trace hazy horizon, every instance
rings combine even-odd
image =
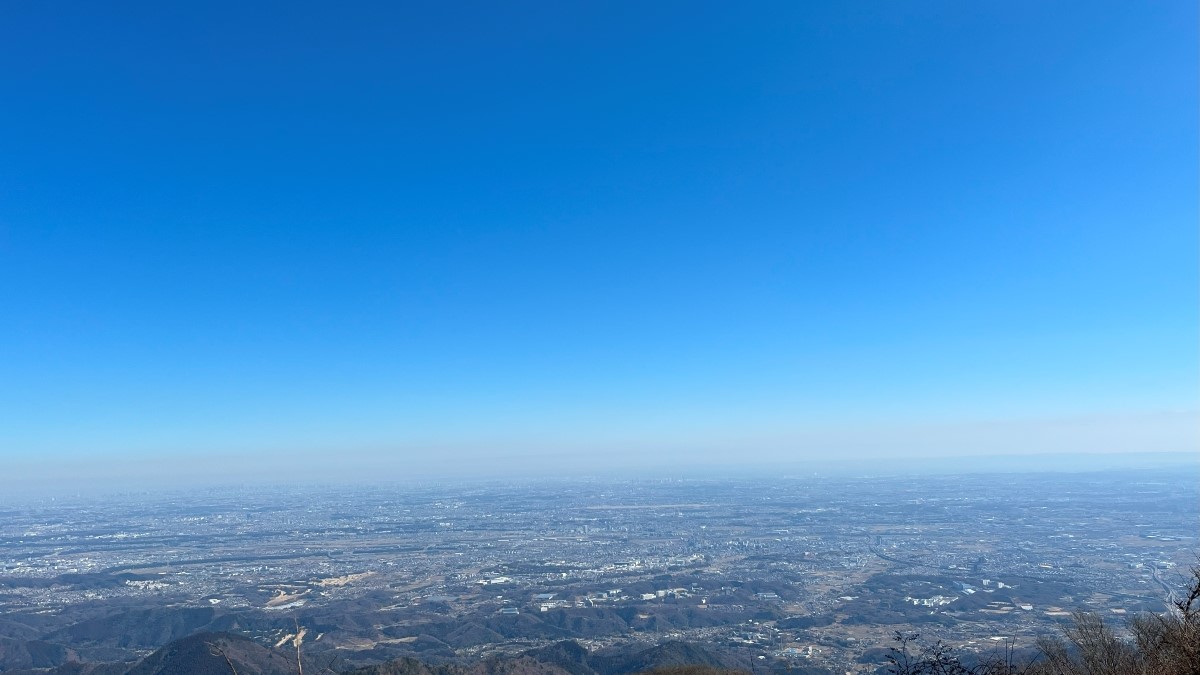
[[[278,457],[223,455],[191,455],[164,460],[158,457],[109,457],[78,460],[69,475],[49,473],[45,462],[11,462],[5,466],[10,480],[6,496],[19,500],[71,497],[90,498],[134,493],[166,493],[199,489],[264,489],[333,486],[348,487],[442,485],[448,488],[499,483],[514,485],[581,481],[717,481],[761,478],[811,480],[864,478],[928,479],[939,476],[1065,474],[1103,474],[1113,472],[1164,472],[1177,478],[1190,475],[1200,478],[1200,456],[1190,452],[1111,453],[1048,453],[1017,455],[898,456],[881,454],[871,459],[793,458],[747,463],[727,457],[722,461],[695,463],[679,457],[645,458],[640,462],[587,462],[567,453],[503,458],[464,465],[460,460],[412,462],[403,454],[348,455],[341,453],[316,453]],[[427,457],[432,453],[408,455]]]

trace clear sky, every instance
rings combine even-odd
[[[1200,447],[1197,161],[1197,10],[1195,2],[687,2],[611,3],[4,2],[0,7],[0,458],[72,470],[98,463],[274,462],[324,456],[351,466],[478,468],[543,464],[579,468],[667,462],[723,463],[988,454],[1192,451]]]

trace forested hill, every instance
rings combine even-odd
[[[626,675],[653,671],[667,675],[730,675],[751,670],[751,664],[731,655],[719,654],[694,644],[672,641],[633,650],[590,651],[575,641],[568,640],[513,655],[492,657],[474,662],[429,662],[407,657],[372,666],[354,669],[335,655],[322,653],[300,659],[306,673],[345,673],[349,675]],[[8,672],[24,675],[218,675],[293,675],[299,672],[296,656],[288,644],[275,649],[232,633],[199,633],[172,642],[135,663],[88,663],[70,662],[50,669],[38,668]],[[820,668],[792,668],[792,675],[829,675],[830,671]]]

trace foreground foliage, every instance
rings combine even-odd
[[[1184,596],[1173,603],[1173,611],[1162,614],[1137,616],[1128,623],[1128,636],[1120,634],[1095,613],[1077,612],[1060,636],[1045,636],[1038,641],[1038,659],[1026,664],[1016,663],[1009,644],[1002,655],[994,655],[978,663],[969,665],[950,647],[941,642],[921,645],[915,633],[897,633],[898,646],[891,649],[888,658],[888,672],[894,675],[1200,675],[1200,564],[1192,568],[1189,587]]]

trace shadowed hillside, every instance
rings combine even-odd
[[[239,675],[279,675],[296,672],[296,664],[281,652],[272,650],[244,637],[226,633],[200,633],[170,643],[144,659],[128,671],[126,675],[230,675],[235,668]]]
[[[669,642],[633,652],[592,653],[574,641],[563,641],[546,647],[528,651],[515,657],[495,658],[464,666],[454,665],[433,666],[408,658],[352,671],[356,675],[503,675],[510,674],[533,675],[622,675],[659,669],[686,666],[701,666],[715,673],[733,669],[734,663],[730,659],[716,655],[700,647],[680,642]]]

